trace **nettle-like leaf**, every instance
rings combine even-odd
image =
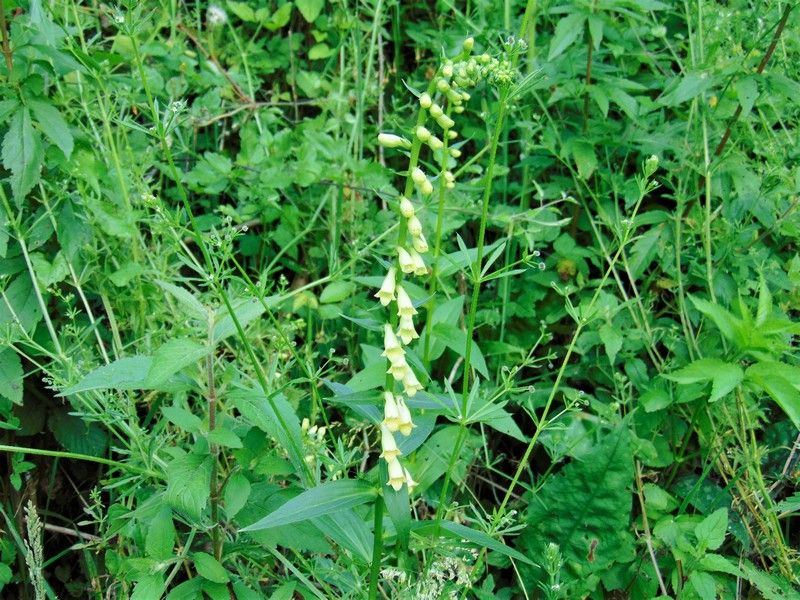
[[[708,402],[715,402],[733,390],[744,378],[744,372],[738,364],[730,363],[714,358],[704,358],[695,361],[684,367],[672,373],[663,375],[665,378],[680,384],[689,384],[712,381],[711,393]]]
[[[553,477],[531,498],[527,518],[529,524],[519,539],[518,546],[532,560],[539,565],[544,564],[546,548],[551,543],[559,544],[569,577],[579,581],[582,593],[591,592],[597,585],[600,575],[616,563],[624,563],[633,560],[633,539],[629,531],[632,500],[630,490],[634,476],[633,457],[630,434],[626,426],[621,425],[610,432],[600,434],[600,440],[586,460],[575,459]],[[540,580],[544,575],[540,567],[530,567],[532,580]]]
[[[33,187],[39,179],[40,169],[44,154],[40,134],[33,127],[30,111],[27,107],[20,107],[11,117],[8,130],[2,142],[2,152],[3,166],[11,172],[11,187],[16,200],[19,204],[22,199]]]
[[[208,455],[191,453],[193,454],[179,454],[167,467],[167,488],[165,497],[167,504],[177,511],[186,515],[195,521],[199,521],[202,513],[208,503],[210,492],[210,485],[212,469],[212,458]]]

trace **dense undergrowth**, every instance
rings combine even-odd
[[[7,475],[0,482],[0,592],[3,598],[271,599],[310,598],[746,598],[785,599],[799,597],[800,369],[795,338],[800,332],[800,143],[800,17],[792,2],[608,0],[422,2],[322,0],[207,3],[3,0],[0,117],[3,180],[0,186],[0,448]]]

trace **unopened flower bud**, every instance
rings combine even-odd
[[[442,70],[442,75],[447,78],[449,79],[453,74],[453,63],[449,61],[443,65]]]
[[[388,148],[396,148],[401,147],[410,149],[411,143],[403,137],[387,133],[380,133],[378,136],[378,140],[381,145]]]
[[[422,142],[426,142],[430,139],[432,134],[425,126],[420,126],[416,128],[415,134],[417,138]]]
[[[425,174],[419,167],[415,167],[412,171],[411,176],[415,184],[420,185],[428,179]]]
[[[464,107],[462,106],[455,106],[454,108],[454,112],[457,112],[455,113],[460,114],[464,112]]]
[[[463,48],[465,52],[471,52],[474,46],[474,39],[473,37],[469,37],[464,40],[463,44]]]
[[[433,189],[432,185],[430,181],[426,179],[426,180],[420,187],[420,192],[424,195],[428,195],[432,194],[433,190]]]
[[[432,137],[428,140],[428,144],[431,149],[435,151],[439,150],[443,148],[443,144],[442,140],[435,136],[430,136]]]
[[[455,139],[458,135],[458,134],[454,129],[453,131],[452,129],[447,132],[447,137],[452,140],[453,139]]]
[[[414,216],[415,212],[414,206],[408,198],[402,197],[399,206],[400,211],[403,217],[408,218]]]
[[[408,493],[411,494],[414,488],[419,485],[412,477],[408,470],[403,466],[403,472],[405,477],[405,481],[408,489]]]
[[[451,118],[444,114],[443,114],[437,118],[437,122],[442,129],[448,129],[452,128],[455,124]],[[456,109],[460,107],[453,108]]]
[[[457,159],[461,156],[461,152],[459,149],[455,148],[450,148],[449,150],[450,154],[452,157]]]
[[[408,220],[407,224],[409,233],[413,236],[418,236],[422,231],[422,226],[419,220],[416,215],[412,215]]]
[[[450,86],[447,80],[443,78],[440,78],[437,82],[437,88],[441,93],[445,94],[450,90]]]
[[[431,96],[427,93],[423,93],[419,98],[420,105],[423,109],[427,109],[431,107],[432,103]]]
[[[433,118],[437,118],[443,115],[443,111],[441,107],[437,104],[432,104],[429,110],[430,114]]]

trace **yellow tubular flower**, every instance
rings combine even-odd
[[[413,205],[409,199],[402,197],[400,201],[399,208],[401,213],[403,217],[407,218],[411,218],[415,213],[415,209]]]
[[[421,223],[416,215],[412,215],[408,220],[407,227],[410,234],[415,237],[422,233],[422,227]]]
[[[416,309],[415,309],[409,296],[402,286],[397,286],[398,316],[412,316],[418,313]]]
[[[415,267],[414,262],[411,256],[408,251],[401,247],[397,247],[398,259],[400,268],[403,273],[408,274],[414,272]]]
[[[391,375],[395,381],[403,381],[407,375],[410,370],[403,356],[395,361],[391,361],[390,367],[386,372]]]
[[[402,340],[405,345],[409,344],[414,339],[420,338],[414,327],[413,317],[409,316],[402,316],[399,321],[399,328],[397,334]]]
[[[408,470],[403,466],[403,472],[408,488],[409,495],[413,490],[418,484],[412,477]]]
[[[412,241],[414,249],[419,253],[424,253],[428,251],[429,247],[425,238],[421,232],[418,236],[413,237]]]
[[[398,397],[397,403],[400,421],[399,428],[400,432],[405,436],[411,435],[412,429],[417,426],[413,423],[410,411],[402,397]]]
[[[423,390],[423,387],[418,380],[412,369],[407,368],[403,381],[404,390],[407,396],[412,397],[419,391]]]
[[[381,304],[387,307],[389,303],[395,299],[396,273],[396,268],[391,267],[383,281],[381,288],[374,296],[379,299]]]
[[[404,362],[404,356],[405,352],[395,334],[390,324],[384,324],[384,351],[382,355],[390,360],[393,364],[402,359]]]
[[[401,416],[397,402],[393,394],[388,391],[384,391],[384,416],[383,423],[389,431],[393,432],[398,431],[401,425]]]
[[[396,459],[388,462],[388,472],[389,478],[387,482],[395,491],[399,491],[406,482],[405,472],[399,461]]]
[[[428,271],[423,259],[415,249],[411,249],[410,253],[414,266],[414,274],[418,276],[422,276],[426,275]]]
[[[389,462],[396,461],[397,457],[402,454],[397,446],[392,433],[385,424],[381,424],[381,440],[382,452],[380,456]]]

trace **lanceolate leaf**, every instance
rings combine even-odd
[[[375,498],[377,491],[374,486],[366,482],[354,480],[340,480],[327,482],[306,491],[292,499],[270,514],[255,523],[244,528],[240,531],[256,531],[290,524],[311,519],[335,512],[348,509],[365,503]]]
[[[74,143],[72,135],[66,122],[58,110],[50,102],[43,100],[32,100],[28,102],[34,116],[45,136],[62,150],[66,158],[69,158],[72,152]]]
[[[33,128],[29,108],[23,107],[18,109],[10,119],[9,128],[3,140],[2,147],[3,166],[11,171],[12,175],[11,180],[12,189],[18,203],[27,192],[31,190],[38,180],[39,176],[39,171],[43,156],[40,134]]]

